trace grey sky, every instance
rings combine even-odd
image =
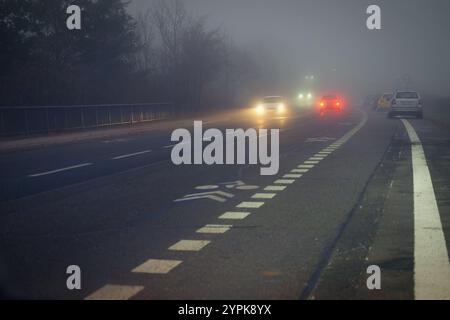
[[[272,57],[276,60],[280,70],[286,74],[286,82],[295,87],[296,80],[301,87],[301,79],[307,73],[317,74],[324,86],[354,91],[390,91],[399,85],[401,77],[405,74],[410,74],[414,87],[422,91],[433,93],[450,93],[450,0],[392,0],[388,1],[342,0],[183,0],[191,14],[200,16],[207,15],[210,26],[220,26],[229,33],[238,45],[250,48],[266,47]],[[382,10],[382,31],[369,31],[366,27],[366,8],[371,4],[379,4]],[[151,6],[153,0],[132,0],[129,12],[134,13]]]

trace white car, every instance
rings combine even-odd
[[[421,98],[418,92],[412,91],[397,91],[394,95],[393,99],[392,99],[390,108],[388,116],[391,118],[397,115],[413,115],[419,118],[423,118],[423,108]]]
[[[275,112],[279,114],[281,114],[285,113],[286,109],[286,102],[284,98],[279,96],[267,96],[269,97],[264,97],[260,103],[259,102],[256,108],[256,112],[260,115],[263,115],[269,112]]]

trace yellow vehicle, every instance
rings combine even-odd
[[[391,103],[393,96],[393,94],[384,94],[378,99],[377,104],[377,110],[387,110],[391,107]]]

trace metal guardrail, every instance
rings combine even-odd
[[[0,107],[0,136],[23,135],[57,132],[71,130],[104,127],[118,125],[128,124],[132,125],[136,123],[166,119],[175,115],[174,105],[171,103],[152,103],[148,104],[127,104],[105,105],[86,105],[64,106],[10,107]]]

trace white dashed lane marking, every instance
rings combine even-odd
[[[161,274],[165,274],[169,272],[174,268],[183,262],[179,260],[170,260],[154,259],[150,259],[145,262],[134,269],[133,268],[132,272],[137,273]]]
[[[297,179],[302,177],[302,174],[285,174],[284,176],[283,174],[283,178],[291,179],[294,178],[292,179]]]
[[[62,172],[71,170],[75,169],[90,166],[94,164],[92,163],[84,163],[80,164],[58,169],[40,173],[32,174],[28,176],[30,178],[34,178],[49,175]]]
[[[279,179],[273,182],[276,184],[292,184],[296,181],[293,179]]]
[[[257,202],[249,201],[245,201],[243,202],[242,202],[235,207],[240,208],[259,208],[264,205],[264,202]]]
[[[128,154],[117,156],[112,158],[112,160],[118,160],[132,157],[145,154],[148,153],[149,153],[153,150],[144,150],[139,152]]]
[[[278,186],[270,185],[266,187],[265,186],[264,191],[282,191],[286,189],[286,186]]]
[[[220,216],[219,219],[223,219],[238,220],[245,219],[251,213],[247,212],[226,212]]]
[[[144,289],[144,286],[137,286],[117,285],[107,284],[93,293],[87,296],[84,300],[127,300],[131,298]]]
[[[319,152],[313,157],[309,158],[305,163],[292,170],[283,176],[283,179],[276,180],[273,185],[266,186],[263,191],[283,191],[288,187],[280,184],[292,184],[305,173],[311,169],[325,157],[336,149],[353,135],[364,125],[367,120],[367,114],[364,113],[364,118],[358,125],[336,142]],[[145,288],[142,286],[125,286],[108,284],[87,297],[86,299],[129,299]],[[135,273],[166,274],[181,263],[183,261],[177,260],[150,259],[132,270]],[[212,241],[206,240],[181,240],[176,243],[167,249],[174,251],[199,251]],[[196,230],[196,233],[203,234],[219,234],[227,232],[233,225],[212,224],[208,224],[203,227]],[[249,216],[251,212],[233,211],[227,211],[217,218],[224,220],[242,220]],[[243,201],[235,207],[240,208],[257,209],[264,205],[266,202],[258,201]],[[278,193],[265,193],[261,192],[253,195],[251,199],[273,199]],[[114,159],[121,159],[138,155],[150,152],[152,150],[148,150],[132,154],[124,155],[113,158]],[[81,166],[60,169],[51,172],[67,170]],[[172,145],[163,148],[173,147]],[[86,166],[92,164],[82,164]]]
[[[208,234],[222,234],[228,231],[233,226],[231,225],[222,225],[212,224],[208,224],[203,227],[199,229],[196,231],[197,233]]]
[[[199,251],[211,242],[207,240],[181,240],[168,248],[170,249],[168,250],[181,251]]]
[[[307,168],[302,168],[304,169],[292,169],[291,172],[294,173],[306,173],[311,169]]]
[[[275,197],[276,195],[276,193],[258,193],[254,194],[251,198],[256,199],[271,199]]]

